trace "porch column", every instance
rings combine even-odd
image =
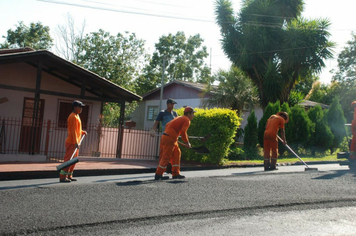
[[[122,154],[123,136],[124,136],[124,124],[125,106],[125,101],[121,101],[120,111],[119,126],[118,138],[117,149],[116,157],[119,158],[121,158]]]
[[[41,78],[42,72],[43,62],[41,59],[38,63],[37,72],[36,83],[35,94],[34,105],[32,121],[31,134],[31,140],[29,153],[30,155],[34,155],[36,140],[36,131],[37,131],[36,127],[38,127],[40,125],[38,121],[38,115],[40,99],[40,94]]]

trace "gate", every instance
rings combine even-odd
[[[88,134],[83,141],[80,150],[80,156],[110,158],[116,158],[117,154],[119,128],[100,127],[98,124],[88,124],[86,131]],[[121,159],[138,159],[153,160],[158,159],[159,153],[159,145],[160,137],[151,137],[148,129],[143,130],[130,128],[124,128]],[[67,129],[49,120],[47,121],[39,122],[40,140],[38,154],[47,156],[47,162],[53,162],[63,161],[65,152],[65,140],[67,136]],[[1,145],[0,154],[19,154],[19,150],[21,135],[22,119],[16,118],[4,118],[1,122],[1,138],[0,136]]]

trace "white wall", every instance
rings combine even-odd
[[[15,64],[10,64],[0,65],[0,84],[34,89],[35,88],[37,73],[37,69],[24,63],[17,63]],[[21,118],[23,111],[23,103],[25,97],[34,98],[34,93],[12,90],[0,89],[0,98],[5,97],[10,101],[0,104],[0,117]],[[64,92],[70,94],[80,94],[81,89],[73,85],[67,83],[62,80],[43,72],[41,82],[41,89],[57,92]],[[56,121],[58,112],[59,100],[64,100],[73,101],[73,98],[59,97],[58,96],[41,94],[40,98],[45,100],[44,120],[51,120]],[[89,115],[89,123],[95,123],[100,114],[100,109],[101,103],[97,101],[91,101],[81,100],[84,104],[89,104],[91,109]],[[87,96],[94,96],[90,93],[86,93]]]
[[[195,98],[197,99],[175,99],[176,103],[177,102],[174,109],[178,109],[185,106],[190,106],[194,108],[199,108],[201,104],[201,99],[199,98]],[[148,121],[147,118],[147,114],[148,106],[159,106],[160,100],[148,100],[143,105],[145,106],[144,123],[144,127],[146,128],[150,128],[153,126],[154,122],[155,121]],[[166,106],[167,99],[163,100],[162,101],[162,110],[166,109],[167,105]]]
[[[244,129],[247,124],[247,120],[249,116],[252,113],[247,111],[246,111],[244,112],[243,113],[243,114],[241,118],[243,118],[243,121],[242,119],[240,127]],[[259,121],[262,118],[263,114],[263,112],[262,108],[255,108],[255,115],[257,119],[257,125]]]

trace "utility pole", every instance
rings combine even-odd
[[[164,79],[165,67],[166,59],[164,55],[163,57],[163,65],[162,70],[161,85],[160,97],[159,112],[162,110],[163,91],[164,83]]]

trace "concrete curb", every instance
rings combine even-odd
[[[131,169],[88,169],[84,170],[80,169],[74,172],[75,177],[93,176],[114,175],[138,174],[151,173],[155,172],[156,168],[133,168]],[[36,179],[55,178],[59,178],[59,171],[18,171],[14,172],[0,172],[0,181],[15,180]],[[263,167],[263,164],[248,164],[244,165],[240,165],[218,166],[198,166],[182,167],[180,171],[188,171],[211,170],[216,169],[239,168]],[[331,161],[329,162],[311,162],[307,163],[308,165],[329,164],[340,164],[345,161]],[[302,163],[297,162],[289,165],[304,165]]]

